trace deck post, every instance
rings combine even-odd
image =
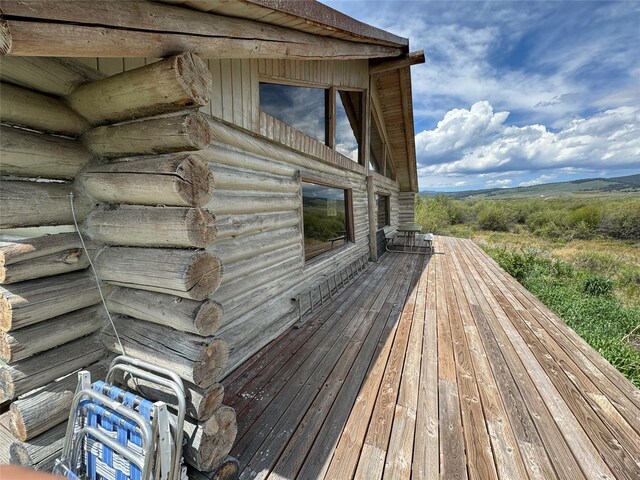
[[[376,208],[374,186],[374,179],[372,175],[368,175],[366,178],[367,190],[368,215],[369,223],[369,234],[370,256],[372,262],[378,262],[376,227],[377,225],[376,218]]]

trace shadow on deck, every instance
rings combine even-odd
[[[226,403],[237,410],[238,438],[231,454],[240,460],[242,478],[299,479],[439,479],[523,479],[640,478],[640,392],[589,346],[470,241],[437,236],[434,256],[388,253],[332,301],[313,313],[302,328],[288,330],[225,379]]]

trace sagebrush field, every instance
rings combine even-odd
[[[424,226],[423,231],[472,239],[482,246],[498,263],[559,316],[636,385],[640,387],[640,198],[545,199],[458,200],[443,196],[430,197],[420,196],[416,206],[416,222]]]

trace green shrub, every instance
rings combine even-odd
[[[599,230],[604,234],[613,238],[627,240],[640,240],[640,201],[632,202],[620,202],[607,208],[599,225]]]
[[[490,205],[481,210],[478,215],[477,219],[479,227],[484,230],[497,231],[508,231],[508,224],[507,217],[504,210],[494,205]]]
[[[609,279],[605,277],[597,275],[591,275],[586,278],[583,284],[583,292],[589,295],[610,295],[613,291],[613,282]]]
[[[569,224],[574,227],[580,225],[594,233],[602,219],[602,213],[596,206],[590,205],[575,209],[569,216]]]

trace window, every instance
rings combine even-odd
[[[375,197],[377,208],[377,228],[380,229],[390,225],[390,196],[381,194],[376,194]]]
[[[339,91],[335,91],[336,110],[335,150],[356,162],[359,162],[359,140],[361,128],[360,114],[361,112],[361,96],[360,92]]]
[[[350,233],[350,194],[348,190],[302,181],[304,239],[305,261],[345,244],[352,239]]]
[[[325,90],[320,88],[303,87],[266,83],[260,83],[260,106],[261,110],[321,142],[325,143]]]
[[[260,109],[264,112],[313,138],[358,163],[362,163],[361,152],[359,146],[362,133],[362,126],[363,94],[359,91],[339,90],[333,87],[329,88],[306,87],[267,83],[260,83]]]

